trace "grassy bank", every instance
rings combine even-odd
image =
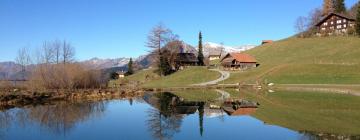
[[[283,84],[360,84],[360,39],[355,37],[329,37],[325,38],[308,38],[304,39],[300,38],[291,38],[268,44],[253,49],[246,52],[256,57],[261,67],[245,72],[235,72],[231,74],[231,78],[225,81],[227,83],[235,83],[242,82],[253,83],[256,81],[265,81]]]
[[[158,79],[147,82],[143,85],[143,87],[150,88],[156,88],[173,87],[177,87],[188,86],[194,84],[196,84],[209,81],[214,80],[220,77],[222,75],[218,72],[208,70],[206,67],[191,67],[184,70],[180,71],[168,76],[159,78]]]

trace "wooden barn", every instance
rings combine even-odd
[[[257,67],[257,60],[252,56],[248,54],[242,53],[228,53],[221,61],[221,63],[224,69],[227,70],[245,70]]]
[[[326,16],[314,26],[318,27],[317,28],[317,35],[319,36],[323,36],[337,34],[346,34],[350,28],[354,28],[355,23],[355,19],[349,17],[345,15],[336,13],[331,13]]]
[[[182,68],[190,66],[194,66],[198,65],[198,61],[199,63],[197,56],[193,53],[178,53],[176,56],[175,62],[174,60],[176,67],[175,65],[176,69],[184,69]]]

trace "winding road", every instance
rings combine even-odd
[[[193,86],[203,86],[214,85],[229,78],[230,77],[230,73],[228,71],[224,71],[217,69],[211,69],[211,71],[216,71],[220,73],[221,73],[221,77],[220,78],[215,80],[202,83],[198,84],[194,84]]]

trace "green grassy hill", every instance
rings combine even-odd
[[[208,70],[206,67],[191,67],[184,70],[175,73],[169,76],[159,78],[150,82],[146,82],[143,86],[144,87],[154,87],[158,88],[169,87],[177,87],[188,86],[194,84],[196,84],[209,81],[214,80],[220,77],[222,75],[218,72]]]
[[[248,51],[246,52],[256,57],[260,65],[258,68],[244,72],[235,72],[231,74],[231,78],[225,81],[225,83],[237,83],[242,82],[251,83],[255,83],[255,81],[265,81],[283,84],[360,84],[360,38],[352,37],[329,37],[325,38],[291,38],[264,45]]]

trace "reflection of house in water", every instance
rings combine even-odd
[[[181,123],[173,123],[176,122],[182,122],[183,117],[186,115],[195,114],[198,110],[199,120],[199,127],[200,135],[202,135],[204,131],[204,127],[203,122],[204,116],[210,118],[224,116],[226,113],[230,116],[249,115],[255,112],[258,105],[258,103],[244,100],[240,100],[231,102],[221,101],[217,103],[222,105],[214,105],[214,104],[202,101],[188,101],[174,94],[167,92],[164,93],[150,94],[145,94],[144,99],[146,102],[158,110],[156,114],[148,115],[152,117],[154,116],[158,116],[150,119],[151,121],[158,120],[158,122],[153,124],[161,125],[164,123],[170,123],[167,125],[172,125],[176,124],[176,128],[180,128]],[[156,137],[159,137],[159,131],[164,131],[164,129],[160,129],[152,130],[155,129],[152,124],[148,125],[152,131]],[[165,130],[166,132],[170,132],[172,130]],[[170,121],[167,119],[172,119],[176,119]]]

